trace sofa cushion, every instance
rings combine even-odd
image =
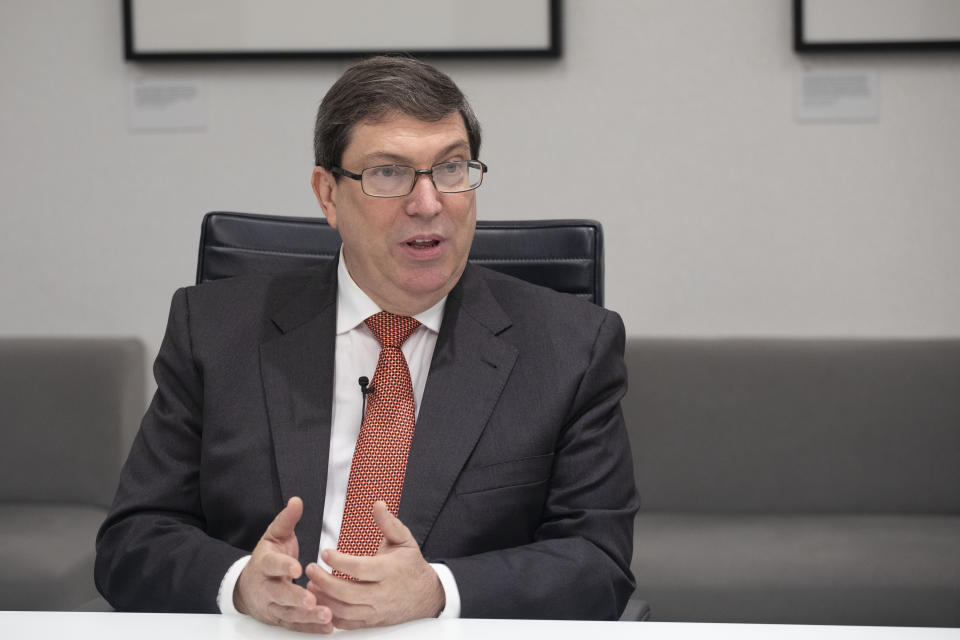
[[[630,339],[626,355],[631,385],[623,404],[634,457],[637,482],[644,509],[677,511],[934,513],[960,515],[960,340]]]
[[[110,506],[115,491],[120,469],[143,413],[145,405],[145,358],[143,345],[136,339],[90,338],[1,338],[0,346],[0,501],[82,503]]]
[[[636,522],[634,558],[632,568],[638,584],[636,594],[649,602],[653,620],[770,623],[923,626],[960,626],[960,516],[828,515],[727,515],[640,513]]]
[[[0,580],[0,610],[72,610],[98,595],[93,581],[94,545],[97,530],[106,516],[106,509],[90,506],[46,504],[39,505],[0,503]]]

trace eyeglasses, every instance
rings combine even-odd
[[[332,166],[331,171],[336,174],[360,181],[362,192],[369,196],[385,198],[406,196],[413,191],[417,178],[421,175],[429,175],[437,191],[443,193],[459,193],[476,189],[481,185],[484,173],[488,171],[488,166],[478,160],[440,162],[427,170],[418,170],[413,167],[404,165],[385,165],[366,168],[359,174],[348,171],[338,166]]]

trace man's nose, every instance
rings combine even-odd
[[[439,214],[442,209],[442,204],[440,200],[440,194],[436,188],[432,180],[432,176],[428,174],[419,174],[416,178],[413,190],[409,195],[405,204],[405,210],[408,215],[429,215],[431,216]]]

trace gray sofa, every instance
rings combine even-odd
[[[624,404],[642,504],[636,523],[633,569],[639,583],[635,596],[649,601],[653,620],[860,625],[960,626],[960,340],[733,340],[634,339],[626,347],[631,386]]]
[[[960,626],[960,341],[712,340],[633,339],[626,348],[631,387],[624,404],[643,507],[638,515],[633,569],[639,584],[627,616],[636,615],[640,598],[650,602],[653,620],[949,626]],[[93,539],[114,492],[118,470],[144,410],[144,349],[136,340],[82,339],[0,339],[0,567],[0,609],[74,609],[96,596],[92,581]]]
[[[0,568],[0,610],[71,610],[98,596],[93,583],[94,538],[115,492],[119,471],[145,407],[145,353],[140,341],[129,339],[40,338],[1,338],[0,343]]]

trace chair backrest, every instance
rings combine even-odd
[[[603,253],[602,228],[599,222],[587,220],[482,221],[478,222],[469,258],[471,262],[559,291],[576,295],[603,306]],[[341,241],[338,231],[321,218],[287,217],[225,212],[210,212],[203,219],[198,261],[197,283],[250,273],[272,273],[309,267],[334,259],[338,253]]]

